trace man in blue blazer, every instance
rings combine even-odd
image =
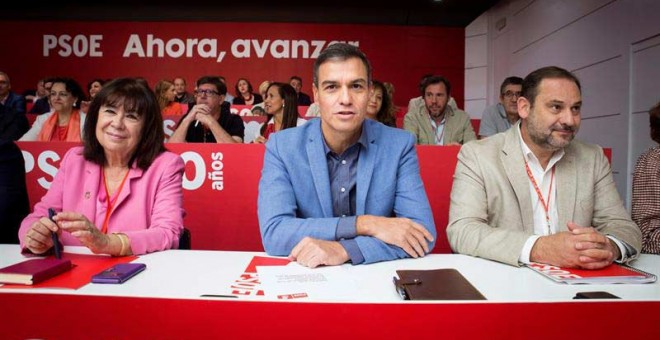
[[[314,65],[313,94],[321,112],[321,118],[313,120],[301,127],[284,130],[272,135],[267,143],[261,180],[259,184],[258,215],[264,248],[269,255],[287,256],[305,266],[338,265],[349,261],[354,264],[367,263],[409,257],[421,257],[433,248],[436,232],[432,214],[420,175],[414,137],[410,133],[389,127],[365,118],[371,87],[371,67],[365,55],[356,47],[346,44],[334,44],[322,52]]]

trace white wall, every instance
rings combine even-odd
[[[583,106],[583,119],[578,139],[613,149],[612,169],[618,190],[629,206],[632,174],[636,160],[643,151],[654,144],[649,136],[648,111],[660,98],[660,0],[503,0],[478,18],[466,28],[465,108],[473,118],[480,118],[484,107],[496,103],[500,84],[505,77],[512,75],[523,76],[538,68],[552,64],[573,71],[582,82]]]

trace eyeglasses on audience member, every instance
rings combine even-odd
[[[218,95],[219,93],[219,92],[212,90],[205,89],[203,90],[198,90],[194,91],[197,96],[207,96]]]

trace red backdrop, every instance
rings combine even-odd
[[[463,103],[464,73],[464,29],[425,26],[405,27],[400,26],[272,23],[154,22],[8,21],[0,24],[0,39],[5,47],[11,47],[9,53],[0,53],[0,69],[10,75],[14,89],[20,92],[27,88],[34,88],[39,78],[56,75],[71,76],[78,80],[84,88],[92,78],[112,78],[120,76],[141,76],[146,78],[152,86],[160,79],[181,76],[186,79],[191,90],[196,79],[203,75],[225,75],[231,93],[238,77],[247,77],[255,88],[264,80],[287,81],[293,74],[303,77],[303,91],[311,95],[312,65],[319,51],[333,41],[344,41],[358,45],[366,53],[374,68],[374,76],[380,80],[392,82],[396,86],[395,103],[406,106],[409,98],[418,96],[417,86],[420,76],[429,73],[444,74],[452,83],[453,95],[459,103]]]

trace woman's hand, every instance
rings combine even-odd
[[[62,230],[69,232],[73,236],[77,238],[81,243],[95,253],[108,253],[110,241],[108,235],[104,234],[92,223],[83,215],[75,212],[60,212],[53,217]]]
[[[24,244],[33,254],[42,254],[49,250],[53,245],[51,236],[51,232],[57,232],[59,228],[56,223],[55,223],[46,217],[42,217],[37,221],[33,223],[30,229],[26,234]]]
[[[260,135],[255,138],[254,143],[256,143],[263,144],[267,142],[267,139],[262,136],[261,137]]]

